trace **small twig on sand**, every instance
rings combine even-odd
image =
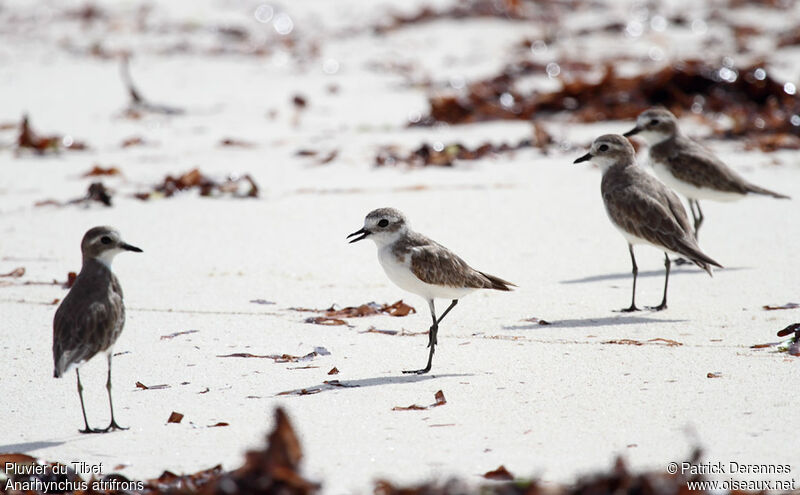
[[[133,112],[144,111],[154,113],[169,115],[179,115],[184,113],[183,109],[178,107],[152,103],[146,100],[136,88],[130,75],[129,60],[128,54],[121,56],[120,74],[131,100],[129,110]]]

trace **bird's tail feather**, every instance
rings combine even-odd
[[[774,198],[781,199],[791,199],[791,197],[786,195],[781,194],[758,186],[752,184],[748,184],[747,188],[749,192],[770,196]]]
[[[688,258],[699,267],[706,271],[709,275],[713,277],[712,266],[723,268],[721,264],[702,252],[697,246],[685,245],[682,254]]]
[[[518,287],[512,283],[495,276],[482,272],[478,272],[482,275],[487,279],[490,284],[486,288],[504,291],[510,291],[512,287]]]

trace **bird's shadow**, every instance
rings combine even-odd
[[[26,453],[41,449],[59,446],[66,442],[61,441],[35,441],[31,442],[25,442],[13,444],[0,445],[0,453]]]
[[[280,392],[274,396],[310,395],[333,390],[339,390],[351,388],[358,388],[387,385],[415,383],[440,378],[445,378],[475,376],[472,374],[437,374],[433,373],[420,375],[416,374],[406,374],[395,376],[387,376],[348,380],[327,380],[320,384],[302,388]]]
[[[609,280],[628,279],[632,278],[631,271],[620,273],[602,274],[574,279],[560,281],[561,284],[570,284],[589,283]],[[683,266],[674,264],[670,272],[670,276],[679,275],[707,275],[705,271],[693,266]],[[638,278],[659,276],[663,277],[665,273],[664,269],[655,270],[638,271]],[[726,267],[722,269],[715,269],[715,271],[731,271],[748,270],[752,268],[748,267]]]
[[[665,319],[626,315],[621,314],[616,316],[593,318],[576,319],[554,320],[550,321],[550,325],[542,325],[537,323],[533,323],[525,325],[506,325],[501,328],[508,330],[544,330],[552,327],[561,328],[575,328],[598,327],[613,325],[642,324],[655,323],[676,323],[688,321],[681,319]]]

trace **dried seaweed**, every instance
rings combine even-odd
[[[121,175],[120,171],[116,166],[105,167],[105,168],[99,165],[94,165],[92,169],[83,174],[82,177],[108,176],[112,176]]]
[[[521,320],[521,321],[534,323],[545,326],[547,325],[551,325],[552,323],[546,320],[537,318],[538,317],[532,317]]]
[[[139,136],[133,136],[123,140],[120,145],[122,148],[126,148],[131,147],[144,145],[146,143],[145,139]]]
[[[416,309],[400,300],[392,304],[380,304],[373,302],[366,303],[359,306],[350,306],[338,309],[335,304],[325,310],[294,307],[288,309],[295,311],[324,313],[324,316],[307,318],[304,322],[325,325],[345,325],[348,323],[341,318],[348,318],[363,317],[383,314],[396,317],[401,317],[406,316],[411,313],[416,313]]]
[[[392,411],[401,411],[422,410],[426,410],[432,408],[441,406],[447,404],[443,391],[439,390],[434,394],[435,402],[427,406],[422,406],[417,404],[413,404],[409,406],[396,406],[392,408]]]
[[[154,385],[148,386],[139,381],[138,380],[135,384],[135,385],[137,389],[146,390],[160,390],[164,389],[171,388],[169,384],[164,384]]]
[[[329,351],[323,347],[317,347],[314,351],[302,356],[298,356],[286,354],[259,355],[248,353],[235,353],[223,355],[218,355],[216,356],[225,358],[229,357],[248,358],[271,359],[276,363],[300,362],[309,361],[318,356],[330,355]]]
[[[259,188],[252,177],[248,174],[237,177],[229,176],[222,182],[214,180],[195,168],[177,177],[169,175],[159,184],[154,186],[151,191],[138,193],[133,196],[139,199],[146,200],[163,197],[172,197],[178,192],[197,189],[202,197],[229,195],[236,198],[257,198],[259,194]]]
[[[503,143],[498,145],[490,143],[485,143],[475,148],[471,149],[460,143],[454,143],[446,145],[439,143],[432,145],[425,143],[415,150],[403,155],[395,146],[383,146],[377,153],[374,160],[375,166],[389,166],[402,164],[413,167],[430,166],[443,166],[448,167],[453,166],[456,160],[475,160],[532,147],[547,148],[552,142],[552,137],[539,126],[534,126],[536,139],[525,138],[514,144]]]
[[[378,329],[371,325],[368,329],[358,333],[374,333],[383,335],[396,336],[408,336],[427,335],[428,331],[427,330],[415,332],[413,331],[406,331],[405,329],[398,331],[399,330],[394,330]]]
[[[683,344],[677,341],[661,338],[654,338],[646,341],[640,341],[632,339],[622,339],[612,340],[601,342],[604,344],[610,344],[629,345],[640,346],[649,344],[664,345],[669,347],[682,346]]]
[[[334,149],[324,154],[322,154],[316,150],[306,149],[299,149],[295,154],[296,156],[307,157],[317,157],[317,159],[313,161],[315,165],[322,165],[327,164],[331,162],[336,159],[339,153],[339,149]]]
[[[102,182],[94,182],[89,185],[85,196],[63,202],[52,199],[38,201],[33,205],[37,207],[48,206],[64,207],[70,205],[88,205],[95,202],[99,202],[108,207],[112,207],[112,191],[106,187]]]
[[[23,267],[18,267],[8,273],[0,274],[0,278],[4,277],[15,278],[19,278],[23,276],[27,270]]]
[[[506,0],[502,1],[490,0],[471,0],[460,2],[456,2],[445,8],[438,10],[430,6],[423,6],[415,13],[406,15],[402,14],[393,14],[388,21],[383,22],[373,27],[373,31],[377,34],[385,34],[405,27],[442,20],[456,20],[486,18],[496,18],[519,21],[534,20],[545,22],[551,22],[556,20],[555,13],[543,8],[555,2],[538,2],[519,0]]]
[[[319,485],[304,478],[299,472],[300,462],[303,456],[301,445],[285,412],[279,408],[275,411],[275,427],[267,439],[266,449],[246,453],[244,465],[236,470],[223,474],[215,480],[211,488],[203,493],[228,495],[262,493],[278,493],[288,495],[308,495],[314,493],[319,489]]]
[[[256,145],[251,142],[235,138],[224,138],[219,142],[220,146],[227,147],[252,148]]]
[[[28,115],[25,113],[19,126],[19,134],[17,140],[17,151],[24,150],[31,150],[36,153],[42,155],[47,153],[58,152],[63,149],[70,150],[84,150],[88,148],[86,144],[82,142],[74,140],[71,136],[51,135],[43,136],[38,134],[31,128]]]
[[[308,103],[307,98],[301,95],[297,94],[292,97],[292,102],[294,106],[298,109],[305,109],[308,105]]]
[[[93,182],[89,187],[87,191],[87,195],[84,199],[84,201],[96,201],[101,203],[108,207],[112,206],[111,197],[111,193],[105,186],[102,182]]]
[[[514,479],[514,476],[506,469],[504,465],[500,465],[499,467],[494,470],[484,473],[483,477],[487,479],[499,481],[510,481]]]
[[[796,26],[781,34],[778,39],[777,43],[778,47],[795,46],[800,44],[800,26]]]
[[[347,325],[347,322],[342,319],[324,316],[319,316],[315,317],[310,317],[303,321],[306,323],[321,325],[334,326]]]
[[[792,302],[787,303],[782,305],[764,305],[762,308],[769,311],[778,310],[783,310],[800,308],[800,304]]]
[[[167,420],[167,423],[180,423],[184,417],[185,416],[181,413],[180,413],[173,411]]]
[[[438,122],[455,124],[495,120],[528,120],[546,113],[569,112],[578,122],[594,122],[610,120],[634,120],[642,110],[661,104],[680,116],[690,112],[707,114],[724,113],[733,122],[727,129],[715,129],[715,135],[722,138],[746,137],[754,139],[757,147],[759,137],[779,135],[800,136],[800,127],[789,117],[800,115],[800,99],[792,88],[778,82],[769,75],[763,64],[756,64],[741,69],[694,60],[687,60],[633,77],[618,76],[611,64],[602,67],[604,74],[598,82],[585,79],[563,80],[563,87],[555,92],[522,94],[515,89],[516,80],[523,71],[506,67],[500,75],[470,84],[463,94],[437,95],[430,98],[430,114],[413,125],[431,125]],[[779,140],[772,139],[764,144],[765,151],[786,145],[795,147],[797,140],[790,137]]]
[[[178,331],[170,334],[160,336],[160,340],[169,340],[174,338],[178,336],[191,334],[196,333],[200,331],[195,329],[195,330]]]

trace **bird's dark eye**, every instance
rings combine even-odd
[[[603,152],[607,151],[609,149],[608,145],[603,144],[598,147],[598,151]]]
[[[382,219],[378,222],[378,226],[381,227],[386,227],[389,223],[390,222],[386,219]]]
[[[659,123],[658,119],[652,119],[649,123],[649,125],[653,126],[658,124]]]
[[[110,237],[106,236],[103,236],[101,239],[101,243],[105,244],[109,244],[112,242]]]

